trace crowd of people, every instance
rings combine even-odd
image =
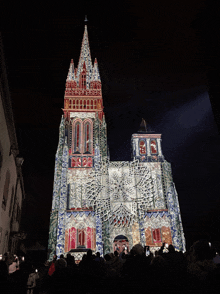
[[[83,257],[77,265],[73,256],[68,253],[65,259],[62,254],[59,259],[55,254],[52,262],[46,262],[38,268],[30,265],[14,256],[5,256],[0,262],[0,293],[43,294],[62,293],[66,294],[75,293],[91,294],[112,293],[202,293],[219,293],[220,285],[220,258],[218,254],[219,248],[212,248],[206,240],[199,240],[193,244],[190,249],[184,253],[176,251],[171,244],[166,251],[163,245],[153,256],[148,247],[143,248],[140,244],[135,245],[130,252],[123,252],[119,254],[117,251],[105,255],[103,259],[98,251],[95,255],[90,249]]]

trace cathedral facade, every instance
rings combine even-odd
[[[89,248],[102,254],[113,252],[116,248],[120,251],[125,248],[131,249],[133,245],[138,243],[149,246],[154,250],[162,245],[162,243],[173,244],[177,250],[185,250],[185,242],[180,213],[177,193],[172,178],[171,166],[164,158],[161,146],[161,134],[155,134],[147,131],[143,121],[140,131],[132,135],[131,141],[133,157],[133,161],[110,161],[107,145],[107,132],[104,112],[100,77],[97,60],[92,63],[88,38],[87,25],[85,27],[78,67],[74,67],[73,59],[71,61],[66,83],[63,114],[61,121],[59,135],[59,142],[56,155],[52,207],[50,221],[49,242],[50,260],[55,252],[58,256],[68,252],[72,249],[83,248]]]

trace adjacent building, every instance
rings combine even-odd
[[[7,79],[1,35],[0,36],[0,254],[10,251],[10,252],[15,253],[17,249],[18,240],[22,238],[19,227],[21,214],[22,204],[25,196],[21,166],[23,162],[23,158],[19,157],[19,152],[17,140],[10,96]]]
[[[85,247],[101,253],[113,252],[116,248],[120,251],[127,247],[129,249],[137,243],[150,246],[152,251],[161,246],[163,242],[174,245],[177,250],[185,251],[185,240],[183,232],[177,193],[173,182],[170,164],[166,161],[162,152],[161,139],[161,134],[149,133],[143,120],[139,131],[132,135],[131,142],[133,157],[132,161],[110,161],[107,144],[107,128],[104,115],[101,82],[97,60],[92,63],[89,45],[87,26],[85,27],[78,67],[74,67],[73,59],[71,61],[66,82],[63,113],[60,126],[58,147],[56,155],[54,181],[53,198],[50,222],[49,245],[51,259],[54,253],[59,255],[67,253],[72,249]]]

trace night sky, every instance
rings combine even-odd
[[[188,246],[198,238],[208,238],[212,241],[220,240],[220,219],[218,214],[220,207],[219,193],[220,187],[219,175],[220,167],[219,109],[217,105],[220,93],[219,86],[220,77],[218,56],[220,51],[219,30],[219,7],[204,1],[183,1],[87,1],[55,3],[37,1],[22,5],[22,1],[11,4],[7,0],[0,8],[1,28],[10,90],[19,145],[20,153],[24,158],[23,171],[26,198],[23,211],[22,227],[28,234],[27,238],[36,238],[46,245],[48,233],[50,212],[52,201],[53,179],[55,156],[58,140],[59,125],[62,113],[65,85],[71,57],[77,67],[84,29],[84,19],[86,14],[92,61],[97,58],[101,77],[104,108],[107,124],[108,142],[111,160],[130,160],[131,151],[130,142],[132,133],[137,132],[142,118],[146,120],[152,130],[162,134],[162,148],[165,159],[172,164],[173,178],[178,193],[183,225]]]

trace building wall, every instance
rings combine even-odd
[[[15,193],[16,183],[17,179],[17,175],[16,166],[13,154],[10,155],[10,141],[3,107],[2,102],[2,98],[1,96],[0,105],[0,136],[1,152],[2,160],[0,172],[0,227],[2,238],[1,236],[0,251],[2,253],[8,250],[8,246],[7,243],[8,239],[8,235],[10,232],[10,227],[11,213],[10,209],[13,202],[12,198],[14,197]]]
[[[24,196],[23,181],[21,169],[21,166],[23,159],[19,157],[19,153],[14,122],[9,91],[7,82],[6,69],[4,62],[3,50],[2,46],[1,35],[0,36],[0,74],[1,72],[0,79],[0,255],[10,250],[16,250],[15,246],[17,243],[18,238],[14,236],[19,233],[19,226],[22,203]]]

